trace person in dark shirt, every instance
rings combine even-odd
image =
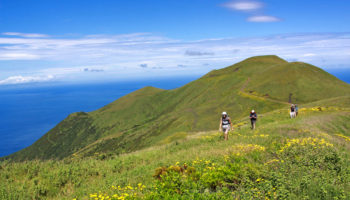
[[[251,121],[251,129],[254,130],[256,126],[257,116],[256,112],[253,110],[250,112],[250,117],[249,117]]]
[[[295,110],[296,118],[298,116],[298,112],[299,108],[297,104],[295,104]]]

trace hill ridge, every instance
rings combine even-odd
[[[85,156],[92,156],[98,152],[130,152],[161,143],[168,137],[179,135],[184,132],[203,131],[217,127],[219,115],[223,110],[231,113],[233,120],[242,118],[252,107],[260,113],[264,113],[285,107],[289,99],[298,103],[308,103],[324,99],[350,94],[350,85],[337,79],[320,69],[310,65],[290,63],[276,56],[259,56],[246,59],[234,65],[219,70],[215,70],[194,81],[179,88],[167,90],[151,87],[142,88],[123,97],[95,111],[88,113],[81,112],[70,115],[31,146],[8,157],[14,160],[41,159],[62,159],[89,146],[89,151],[85,152]],[[55,141],[55,146],[48,141]]]
[[[115,199],[130,196],[140,199],[206,199],[210,197],[214,199],[230,199],[234,198],[247,199],[289,199],[299,199],[306,197],[313,199],[331,199],[335,197],[340,199],[349,196],[349,186],[350,178],[347,173],[350,165],[349,155],[350,145],[349,140],[350,96],[344,96],[321,101],[302,106],[299,117],[295,119],[289,119],[287,106],[264,113],[259,113],[259,120],[255,131],[250,130],[247,115],[234,121],[235,131],[230,133],[229,141],[223,141],[221,132],[216,131],[188,132],[182,137],[176,137],[169,143],[157,145],[128,153],[121,153],[113,152],[107,153],[99,152],[88,158],[83,154],[77,154],[59,161],[53,160],[41,161],[37,160],[17,163],[13,162],[0,162],[0,177],[3,182],[0,186],[0,199],[30,199],[34,197],[38,199],[85,199],[94,198]],[[164,178],[158,179],[161,171]]]

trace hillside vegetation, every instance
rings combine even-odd
[[[225,110],[229,113],[234,121],[239,122],[252,109],[256,109],[260,114],[283,108],[288,101],[300,103],[307,103],[328,98],[342,96],[350,94],[350,86],[324,71],[316,67],[303,63],[290,63],[276,56],[260,56],[250,58],[241,62],[223,69],[213,71],[199,79],[179,88],[172,90],[166,90],[150,87],[144,88],[127,95],[100,109],[89,113],[81,112],[70,115],[31,146],[6,158],[16,161],[39,159],[61,159],[77,155],[85,157],[92,156],[96,153],[101,153],[114,155],[131,152],[149,147],[168,143],[175,139],[186,137],[191,132],[199,132],[217,129],[220,113]]]
[[[177,89],[169,90],[147,87],[125,96],[98,110],[88,113],[83,112],[73,113],[31,146],[8,157],[0,162],[0,199],[77,199],[105,200],[110,199],[244,199],[274,200],[285,199],[350,199],[350,86],[318,68],[305,63],[289,63],[275,56],[254,57],[220,70],[214,70],[201,78]],[[230,133],[228,141],[224,141],[222,133],[217,131],[221,111],[227,111],[233,120],[234,131]],[[257,129],[251,131],[248,116],[250,109],[255,109],[258,113]],[[289,101],[299,104],[299,116],[293,120],[289,118]]]
[[[188,132],[179,139],[173,138],[173,142],[148,148],[135,152],[109,156],[103,153],[98,153],[88,158],[77,155],[58,161],[53,160],[43,161],[28,161],[17,163],[5,161],[0,164],[0,199],[183,199],[350,199],[350,123],[350,96],[315,102],[302,107],[297,119],[289,119],[287,107],[262,114],[259,119],[256,130],[252,131],[248,125],[246,117],[234,124],[235,131],[230,134],[229,141],[223,141],[222,134],[216,131],[196,132]]]

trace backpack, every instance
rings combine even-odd
[[[250,113],[250,117],[254,117],[256,118],[251,120],[257,120],[257,115],[255,111],[254,113]]]

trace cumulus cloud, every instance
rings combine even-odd
[[[260,15],[262,16],[252,16],[248,18],[247,17],[247,21],[252,22],[277,22],[282,20],[276,17],[272,16]]]
[[[53,80],[55,78],[53,75],[39,76],[25,76],[20,75],[16,76],[12,76],[7,78],[3,80],[0,80],[0,85],[4,85],[21,84],[28,83],[41,82],[45,82]]]
[[[204,52],[200,51],[186,50],[185,55],[188,56],[201,56],[214,55],[214,53],[212,52]]]
[[[31,33],[27,33],[11,32],[5,32],[3,33],[2,34],[2,35],[11,36],[16,36],[30,38],[42,38],[49,37],[49,36],[45,34]]]
[[[263,4],[261,2],[255,1],[233,1],[224,4],[224,7],[226,7],[233,10],[244,11],[252,11],[257,10],[263,8]]]

